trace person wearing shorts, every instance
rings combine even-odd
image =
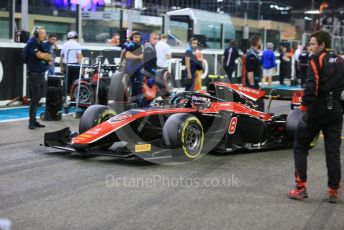
[[[261,59],[261,63],[263,68],[263,76],[261,82],[263,88],[266,81],[267,80],[268,82],[268,87],[271,87],[272,81],[272,77],[276,70],[276,66],[275,55],[273,51],[273,45],[272,43],[268,43],[267,45],[267,49],[264,51]]]

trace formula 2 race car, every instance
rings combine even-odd
[[[54,132],[46,133],[44,137],[45,146],[71,151],[76,151],[85,156],[92,154],[99,155],[108,155],[123,158],[137,158],[156,163],[182,162],[194,160],[211,151],[222,152],[231,152],[241,149],[253,150],[273,148],[287,148],[292,146],[292,135],[287,135],[286,128],[287,114],[276,115],[256,110],[258,101],[264,99],[265,92],[228,83],[215,82],[208,85],[207,92],[180,92],[171,97],[169,103],[157,104],[141,109],[131,109],[118,114],[110,107],[101,105],[90,106],[85,112],[81,118],[79,126],[79,134],[72,132],[67,128]]]

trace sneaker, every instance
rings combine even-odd
[[[328,201],[330,203],[337,203],[339,200],[338,189],[333,189],[329,188],[328,193],[328,198],[329,196]]]
[[[39,128],[43,128],[46,126],[36,121],[34,124],[34,126]]]
[[[295,188],[291,190],[289,190],[287,195],[288,195],[289,198],[293,199],[302,200],[304,198],[308,198],[308,196],[307,191],[305,187],[301,187],[303,188]]]
[[[29,124],[28,128],[31,129],[35,129],[36,127],[33,123],[29,123]]]

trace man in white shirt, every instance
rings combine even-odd
[[[65,75],[66,74],[66,70],[67,64],[69,64],[68,69],[68,75],[67,88],[69,92],[70,87],[75,80],[79,77],[80,66],[77,65],[82,63],[82,59],[83,57],[81,51],[83,50],[78,42],[78,34],[74,31],[70,31],[67,35],[67,37],[68,41],[63,45],[61,49],[60,61],[61,73],[62,71]],[[74,64],[75,66],[72,65]]]
[[[293,80],[296,82],[291,82],[296,85],[297,85],[298,80],[296,79],[301,79],[300,72],[300,65],[299,58],[302,51],[303,47],[302,45],[298,45],[298,47],[295,51],[293,59],[292,68],[292,76],[296,77],[297,78]]]
[[[155,47],[157,55],[157,67],[161,69],[167,69],[168,67],[168,61],[171,57],[171,49],[167,42],[168,36],[167,34],[163,34],[162,36],[161,34],[161,40],[159,41]]]

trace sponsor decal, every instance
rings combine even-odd
[[[146,152],[151,151],[151,144],[136,144],[135,147],[135,152]]]
[[[263,143],[254,143],[256,144],[250,143],[246,143],[245,142],[244,147],[249,148],[259,148],[263,146]]]
[[[252,145],[254,144],[250,143],[245,143],[244,146],[246,148],[252,148]]]
[[[262,146],[262,143],[259,143],[251,145],[254,147],[258,147],[258,148]]]
[[[131,114],[121,114],[117,115],[112,118],[111,118],[110,122],[115,122],[119,121],[124,120],[132,116]]]
[[[337,63],[338,62],[338,58],[330,58],[329,61],[329,63]]]
[[[239,86],[238,90],[239,89],[241,91],[246,92],[253,93],[258,95],[260,91],[255,89],[245,87]]]

